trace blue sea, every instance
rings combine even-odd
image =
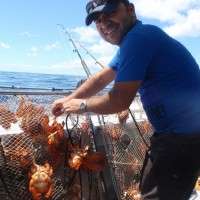
[[[32,73],[12,72],[4,72],[0,71],[0,89],[12,87],[10,88],[19,88],[48,89],[64,89],[62,90],[74,89],[79,81],[82,79],[87,78],[82,76],[62,75],[56,75],[46,74]]]

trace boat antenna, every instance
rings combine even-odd
[[[82,65],[85,72],[88,78],[89,77],[91,76],[91,73],[89,69],[84,60],[79,52],[79,51],[75,43],[70,34],[64,27],[62,24],[57,24],[61,29],[64,33],[64,34],[68,36],[69,40],[72,44],[74,48],[73,52],[74,50],[75,54],[76,52],[81,62],[81,66]]]

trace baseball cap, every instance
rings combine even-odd
[[[87,3],[86,7],[87,15],[85,22],[87,26],[91,24],[93,20],[97,17],[99,13],[109,13],[115,11],[117,8],[119,3],[123,3],[127,5],[129,4],[129,0],[91,0]]]

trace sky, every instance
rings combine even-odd
[[[94,25],[87,27],[85,24],[85,18],[86,14],[85,7],[87,0],[27,0],[0,0],[1,5],[0,10],[0,71],[25,72],[52,74],[84,75],[84,71],[78,58],[69,40],[65,30],[69,32],[74,40],[82,56],[92,73],[100,70],[100,66],[89,56],[81,46],[83,46],[100,62],[105,65],[109,63],[117,48],[109,44],[102,40],[96,30]],[[137,16],[142,22],[158,26],[186,46],[200,65],[200,0],[129,0],[134,3]],[[62,29],[58,24],[62,25]]]

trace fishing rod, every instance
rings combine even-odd
[[[88,54],[95,62],[95,64],[98,64],[101,68],[105,68],[105,66],[96,59],[85,47],[85,46],[78,41],[77,41],[80,47],[85,50],[86,54]]]
[[[79,52],[79,51],[75,43],[70,34],[64,27],[62,24],[56,24],[63,30],[64,34],[66,34],[68,36],[69,40],[72,44],[74,48],[74,52],[76,52],[80,60],[84,70],[88,78],[89,77],[91,76],[91,73],[84,60]]]
[[[88,78],[92,75],[92,74],[89,69],[86,63],[82,57],[73,39],[72,38],[70,33],[66,30],[62,24],[57,24],[62,30],[64,34],[66,34],[68,36],[69,40],[72,44],[74,48],[74,52],[76,52],[80,60],[84,70]],[[97,115],[99,123],[100,123],[100,125],[102,124],[101,121],[100,117],[101,116]],[[103,115],[102,117],[103,125],[104,123],[105,125]]]

